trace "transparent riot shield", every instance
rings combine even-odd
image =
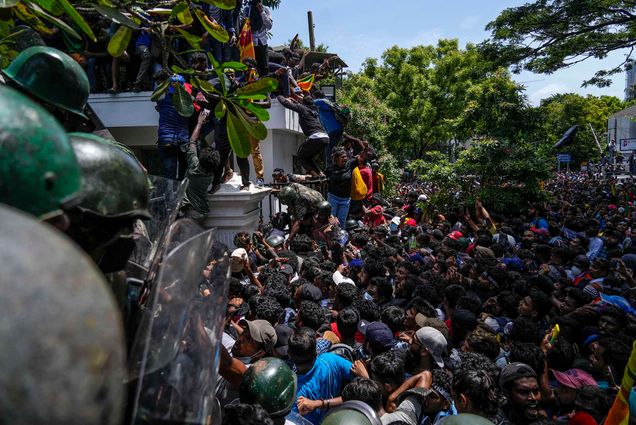
[[[187,179],[182,181],[172,180],[157,176],[148,176],[151,185],[148,209],[151,215],[151,220],[139,221],[136,227],[135,237],[136,247],[129,261],[127,271],[128,276],[142,281],[147,280],[149,272],[160,260],[163,243],[171,224],[175,222],[178,212],[183,200],[187,186]]]
[[[219,422],[218,405],[214,396],[218,373],[219,353],[227,300],[229,261],[226,247],[214,241],[215,229],[206,231],[177,244],[175,237],[198,232],[196,225],[188,220],[180,220],[172,226],[167,242],[169,249],[162,261],[129,355],[129,380],[131,395],[129,406],[129,424],[214,424]],[[210,291],[210,296],[203,296],[199,288],[203,282]]]

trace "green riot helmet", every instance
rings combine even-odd
[[[321,425],[381,425],[381,421],[377,413],[366,403],[359,401],[347,401],[337,408],[330,410],[321,423]]]
[[[68,55],[54,48],[43,46],[35,46],[26,49],[19,54],[3,72],[12,82],[30,95],[56,107],[87,119],[83,111],[90,93],[88,78],[81,66]]]
[[[0,345],[6,348],[0,351],[0,387],[6,396],[0,397],[0,406],[3,422],[14,424],[92,424],[117,425],[121,423],[125,389],[123,382],[125,375],[125,346],[122,322],[117,306],[102,276],[91,261],[68,239],[48,225],[41,224],[26,214],[5,206],[0,206],[0,260],[4,266],[0,278],[0,289],[4,295],[0,299]]]
[[[463,413],[457,415],[449,416],[443,419],[440,423],[444,425],[495,425],[491,421],[484,417],[473,414]]]
[[[288,204],[294,201],[298,198],[298,194],[293,188],[289,186],[285,186],[280,190],[279,195],[279,199],[284,203]]]
[[[283,244],[285,240],[284,237],[274,234],[276,235],[271,235],[265,240],[268,245],[273,248],[277,248]]]
[[[241,403],[258,404],[262,406],[268,413],[273,418],[284,416],[290,412],[296,399],[296,393],[297,383],[296,376],[285,362],[277,358],[269,357],[260,360],[253,364],[244,374],[239,389]]]
[[[0,202],[14,207],[44,219],[51,218],[79,201],[81,174],[75,155],[64,130],[54,118],[40,106],[10,87],[0,85]]]
[[[331,215],[332,207],[331,209],[331,204],[327,201],[320,201],[317,206],[317,210],[318,214],[323,215]]]
[[[148,211],[149,195],[149,186],[146,172],[132,154],[125,151],[117,144],[92,134],[78,133],[69,133],[71,144],[82,172],[82,200],[78,207],[82,211],[98,217],[110,219],[125,218],[151,218]]]
[[[345,230],[349,231],[353,231],[358,229],[359,228],[359,224],[357,220],[353,219],[347,219],[345,223]]]

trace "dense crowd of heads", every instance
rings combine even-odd
[[[498,424],[601,423],[608,412],[627,365],[636,329],[634,318],[636,251],[631,234],[636,208],[632,186],[605,180],[599,181],[572,174],[547,183],[550,200],[516,213],[493,215],[481,204],[460,213],[451,205],[447,211],[434,210],[425,202],[431,192],[426,184],[411,183],[402,185],[396,198],[384,200],[387,224],[369,228],[358,221],[344,242],[335,224],[321,249],[312,236],[312,226],[324,225],[319,219],[275,248],[266,243],[268,234],[242,235],[237,239],[248,254],[247,267],[236,267],[232,288],[232,303],[246,307],[228,314],[227,335],[241,333],[240,319],[268,322],[277,337],[270,350],[261,350],[246,363],[272,356],[282,359],[299,377],[292,411],[317,424],[343,402],[357,400],[368,404],[385,423],[434,423],[458,413],[473,413]],[[411,410],[414,403],[419,405],[414,418]]]

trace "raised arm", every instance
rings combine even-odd
[[[294,111],[300,113],[302,113],[303,109],[303,106],[293,101],[288,99],[281,95],[279,95],[278,97],[277,95],[277,100],[286,108]]]

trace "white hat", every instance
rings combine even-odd
[[[231,273],[238,273],[242,271],[244,266],[243,267],[243,262],[248,258],[246,250],[243,248],[238,248],[232,252],[230,260],[231,264]]]

